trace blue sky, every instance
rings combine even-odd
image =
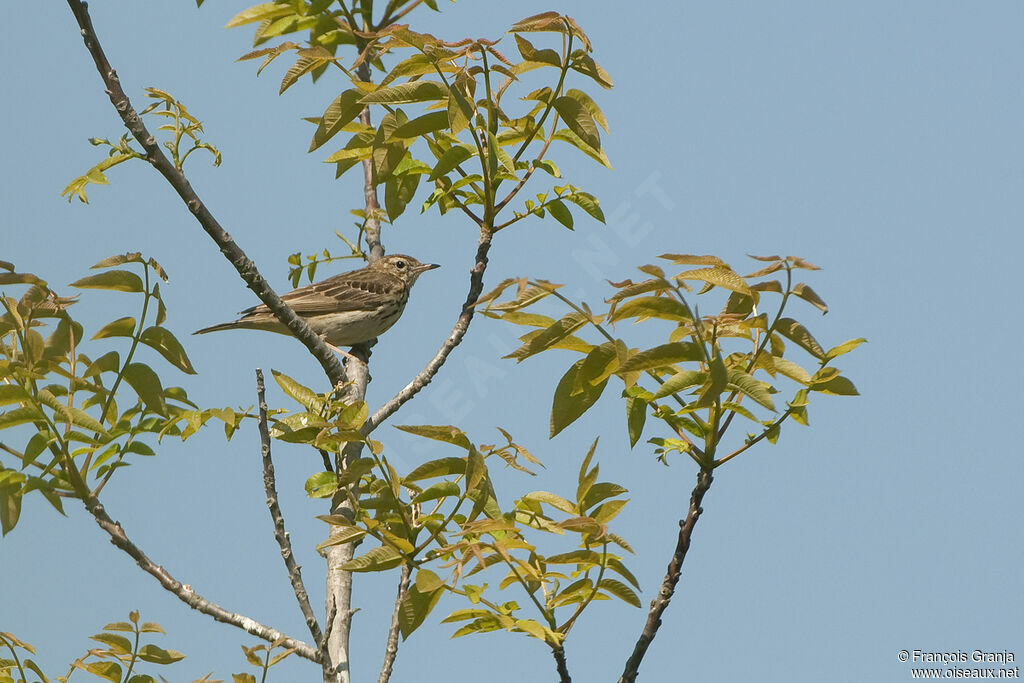
[[[514,20],[549,8],[565,11],[582,24],[616,87],[592,92],[612,125],[604,139],[611,172],[566,149],[556,158],[571,182],[600,197],[609,225],[578,219],[575,233],[535,220],[497,239],[487,281],[527,274],[566,282],[568,292],[596,303],[609,294],[603,279],[622,280],[663,252],[714,253],[743,271],[748,253],[796,253],[825,268],[807,280],[832,308],[824,318],[808,307],[798,315],[826,347],[861,335],[870,341],[839,364],[863,394],[859,399],[820,397],[810,407],[811,428],[788,427],[777,446],[763,445],[717,471],[673,604],[640,672],[649,681],[907,680],[911,673],[897,651],[1009,650],[1021,658],[1022,465],[1019,436],[1021,367],[1015,356],[1022,335],[1017,272],[1024,212],[1023,6],[1017,2],[650,3],[635,11],[575,0],[563,4],[458,2],[419,15],[419,29],[447,38],[499,37]],[[67,204],[58,192],[100,158],[87,137],[119,137],[122,131],[63,3],[4,3],[4,153],[0,159],[0,258],[63,286],[112,253],[140,249],[167,268],[169,321],[201,374],[179,381],[204,406],[254,404],[253,367],[275,368],[312,384],[323,381],[318,366],[288,338],[244,332],[193,338],[187,335],[255,302],[161,177],[140,165],[110,171],[111,185],[90,190],[91,205]],[[193,185],[279,292],[288,289],[286,255],[332,247],[362,195],[355,174],[336,181],[321,152],[306,153],[312,129],[301,117],[318,115],[345,84],[300,84],[278,97],[279,67],[255,77],[255,63],[234,61],[250,48],[251,30],[221,28],[245,3],[121,2],[94,4],[94,23],[127,92],[139,105],[144,85],[168,90],[188,105],[225,156],[220,169],[197,157],[189,169]],[[661,580],[694,478],[692,462],[659,465],[642,444],[629,450],[619,403],[610,396],[553,441],[546,438],[551,393],[570,356],[551,353],[519,365],[500,360],[520,331],[480,318],[437,380],[391,422],[458,424],[477,442],[490,442],[499,424],[545,461],[540,481],[502,472],[504,491],[568,490],[588,444],[598,434],[602,478],[627,485],[631,500],[617,526],[638,552],[629,562],[649,601]],[[216,427],[184,445],[165,440],[158,457],[137,462],[103,492],[110,513],[155,560],[210,599],[301,637],[306,631],[287,584],[263,501],[257,435],[251,425],[226,446]],[[33,499],[15,532],[0,541],[0,627],[34,643],[53,675],[90,645],[86,637],[135,608],[169,631],[161,643],[189,656],[164,674],[174,681],[244,670],[239,644],[255,639],[187,609],[113,548],[84,511],[70,504],[67,520]],[[383,235],[387,248],[444,266],[420,279],[403,319],[375,348],[370,405],[386,400],[421,368],[447,334],[463,297],[475,242],[472,227],[456,217],[411,211]],[[401,649],[393,681],[553,680],[551,656],[539,643],[511,633],[450,640],[451,627],[437,622],[448,602]],[[566,645],[576,681],[615,679],[646,616],[642,610],[607,602],[593,606]],[[322,504],[303,497],[302,482],[318,465],[308,454],[274,447],[283,508],[315,605],[322,599],[322,573],[313,546],[323,538]],[[353,643],[356,681],[375,677],[393,601],[393,576],[358,578]],[[405,467],[447,452],[384,427],[376,434]],[[118,295],[84,297],[78,313],[91,329],[115,316]],[[317,671],[296,660],[273,680],[316,679]]]

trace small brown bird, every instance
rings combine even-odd
[[[411,288],[421,273],[439,267],[438,264],[425,264],[410,256],[396,254],[386,256],[360,269],[340,274],[286,293],[281,298],[328,344],[343,353],[338,347],[355,345],[378,337],[390,328],[400,317],[408,300]],[[286,334],[290,332],[265,305],[261,304],[240,312],[241,317],[235,321],[220,324],[198,330],[196,334],[232,329],[254,329]]]

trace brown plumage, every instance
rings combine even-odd
[[[404,310],[412,286],[420,274],[439,265],[422,263],[410,256],[396,254],[383,257],[361,269],[340,274],[286,293],[281,298],[318,334],[329,344],[336,347],[359,344],[380,336],[396,322]],[[261,303],[241,312],[239,320],[220,324],[198,330],[196,334],[232,329],[254,329],[286,334],[291,332]]]

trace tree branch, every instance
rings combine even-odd
[[[556,663],[556,668],[559,675],[559,683],[571,683],[571,678],[567,666],[564,649],[561,645],[556,647],[552,647],[552,653]]]
[[[344,371],[336,356],[316,334],[280,298],[260,274],[254,264],[221,226],[195,192],[186,178],[164,154],[153,135],[147,129],[122,88],[116,72],[110,64],[99,42],[85,3],[80,0],[66,0],[78,23],[86,46],[105,85],[107,94],[126,127],[146,152],[146,159],[171,185],[203,228],[238,272],[244,282],[320,363],[332,384],[336,386],[344,381]]]
[[[256,369],[259,418],[258,427],[260,436],[265,488],[267,496],[266,502],[274,525],[274,535],[281,552],[297,602],[315,643],[318,647],[324,638],[312,608],[301,575],[301,567],[296,563],[290,542],[289,535],[285,529],[283,514],[279,506],[276,488],[275,473],[271,455],[270,436],[267,421],[267,408],[265,398],[264,378],[261,369]]]
[[[480,232],[474,266],[470,272],[470,287],[461,312],[450,334],[435,355],[418,375],[405,387],[367,419],[362,428],[364,435],[368,435],[431,381],[452,351],[464,338],[475,312],[475,305],[483,290],[483,278],[488,262],[487,255],[491,245],[492,233],[488,226],[483,226]]]
[[[680,576],[682,564],[689,548],[693,529],[703,511],[701,505],[704,496],[712,484],[713,478],[711,468],[702,468],[698,473],[696,486],[692,491],[688,513],[685,521],[681,521],[676,547],[657,597],[652,602],[645,625],[635,645],[633,652],[626,663],[624,671],[618,683],[633,683],[636,679],[641,662],[650,644],[653,640],[661,624],[661,616],[669,605]]]
[[[120,524],[112,520],[106,512],[104,507],[95,497],[89,496],[82,500],[86,508],[93,516],[99,526],[110,536],[112,544],[133,558],[142,569],[156,578],[165,589],[172,593],[192,608],[210,616],[217,621],[236,626],[255,636],[272,643],[284,638],[280,645],[286,648],[293,648],[299,656],[315,662],[320,662],[320,655],[317,649],[243,615],[225,610],[194,592],[190,586],[178,582],[162,567],[152,562],[127,536]]]
[[[387,641],[385,656],[377,683],[388,683],[391,676],[394,662],[398,653],[400,629],[399,618],[402,604],[408,592],[411,574],[411,566],[403,563],[397,594]]]

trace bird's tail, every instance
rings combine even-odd
[[[194,335],[203,334],[211,332],[240,328],[236,320],[235,322],[228,322],[215,325],[198,330],[193,333]]]

